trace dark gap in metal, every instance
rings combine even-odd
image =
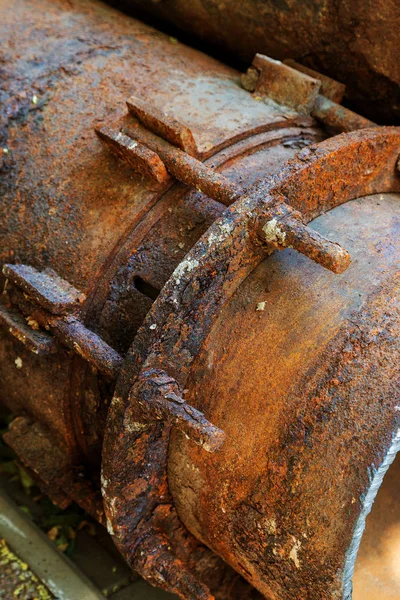
[[[156,300],[160,292],[160,290],[150,284],[139,276],[134,277],[134,283],[135,287],[138,291],[152,300]]]

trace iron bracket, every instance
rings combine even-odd
[[[21,264],[4,264],[3,273],[6,278],[6,290],[10,283],[23,293],[19,307],[0,305],[0,323],[29,350],[39,355],[53,354],[57,351],[56,339],[79,355],[106,376],[116,379],[124,359],[98,335],[86,327],[80,319],[80,309],[87,296],[50,270],[41,272],[30,266]],[[29,313],[24,318],[24,312]]]

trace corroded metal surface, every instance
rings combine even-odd
[[[292,59],[347,84],[347,94],[360,113],[375,120],[379,117],[383,122],[396,124],[400,116],[399,91],[400,87],[400,62],[394,58],[400,54],[400,42],[397,33],[400,23],[400,4],[395,0],[380,0],[376,2],[360,0],[339,4],[334,0],[314,0],[306,4],[301,0],[242,0],[238,1],[200,0],[189,2],[185,0],[162,0],[158,2],[143,0],[113,0],[113,4],[129,9],[134,15],[138,9],[175,24],[184,31],[190,32],[212,44],[215,51],[221,48],[228,51],[228,56],[235,55],[248,64],[256,53],[260,52],[279,60]]]
[[[345,94],[346,86],[339,82],[310,68],[298,63],[292,59],[286,59],[284,63],[297,70],[308,75],[313,78],[321,81],[320,93],[327,98],[336,103],[341,103]]]
[[[189,123],[198,146],[219,171],[227,171],[232,179],[251,181],[274,170],[300,147],[323,137],[310,120],[287,118],[276,107],[272,110],[256,101],[240,86],[238,73],[188,48],[173,43],[162,34],[92,2],[64,6],[50,1],[35,5],[19,1],[12,7],[6,2],[1,7],[2,47],[3,57],[1,147],[8,151],[2,154],[1,262],[21,262],[42,271],[48,267],[88,297],[82,308],[82,323],[118,352],[124,354],[156,295],[189,249],[224,208],[218,203],[175,183],[170,177],[158,184],[142,177],[105,152],[94,134],[93,127],[126,108],[125,100],[134,94],[151,94],[152,101]],[[93,374],[85,361],[63,350],[45,363],[18,345],[4,331],[1,357],[2,400],[18,414],[22,409],[42,421],[65,442],[72,462],[90,462],[88,476],[98,481],[99,457],[105,416],[113,385]],[[39,323],[39,310],[22,295],[15,299],[25,316]],[[18,54],[14,53],[15,35],[19,41]],[[153,57],[161,55],[169,59],[161,63]],[[32,55],[38,67],[32,70]]]
[[[10,267],[6,274],[13,277],[2,300],[30,327],[48,328],[58,341],[56,354],[42,358],[4,329],[1,333],[1,399],[15,414],[24,416],[16,420],[6,438],[48,492],[63,506],[74,499],[102,520],[98,502],[100,450],[108,408],[120,354],[124,354],[158,293],[189,249],[224,209],[224,205],[161,175],[157,159],[150,170],[136,174],[104,150],[94,134],[94,127],[114,119],[129,97],[146,92],[171,115],[188,122],[203,161],[241,187],[275,171],[300,148],[325,137],[312,120],[294,115],[288,118],[284,109],[257,102],[240,86],[238,73],[192,50],[176,45],[159,33],[91,2],[68,4],[44,2],[34,5],[20,1],[11,8],[6,2],[1,5],[3,53],[7,51],[2,90],[6,111],[2,113],[2,167],[1,256],[3,263],[23,263],[29,267]],[[196,594],[210,587],[217,598],[257,597],[257,593],[233,571],[182,528],[172,507],[158,508],[153,522],[145,525],[125,556],[155,584]],[[45,268],[51,268],[62,281],[81,291],[79,298],[87,297],[66,317],[51,312],[60,312],[60,294],[52,301],[48,294],[39,293]],[[181,550],[167,562],[172,536]],[[147,164],[155,158],[146,149],[139,158]],[[201,412],[191,410],[194,429]],[[187,568],[187,580],[172,581]],[[18,55],[13,51],[15,35],[19,41]],[[156,573],[165,568],[164,584]],[[157,54],[169,58],[162,63],[156,60]],[[49,285],[60,281],[53,273]],[[107,360],[114,349],[116,360]],[[150,554],[141,554],[146,543]],[[38,66],[32,71],[32,55]],[[156,173],[155,182],[145,176]]]
[[[388,227],[383,241],[379,234],[390,214],[387,203],[370,219],[355,221],[356,240],[341,230],[347,226],[346,212],[332,211],[334,236],[305,224],[350,200],[366,195],[400,190],[399,172],[400,136],[395,127],[364,129],[323,141],[328,136],[307,113],[314,111],[322,88],[314,76],[272,62],[276,76],[274,98],[266,85],[265,101],[243,88],[236,71],[94,1],[75,2],[17,1],[13,7],[0,0],[3,65],[2,161],[0,226],[3,294],[0,315],[0,398],[17,416],[5,437],[29,469],[62,507],[75,500],[107,526],[128,563],[152,583],[186,598],[235,600],[320,594],[323,584],[340,595],[337,572],[342,567],[348,580],[352,564],[343,565],[343,552],[355,522],[362,520],[367,464],[379,466],[393,430],[390,375],[380,387],[385,416],[373,435],[355,446],[364,451],[357,476],[336,478],[340,499],[357,498],[345,520],[334,501],[331,544],[321,542],[328,517],[319,504],[310,516],[309,538],[299,537],[310,495],[328,490],[309,474],[319,466],[318,442],[337,448],[353,436],[345,396],[339,388],[333,406],[344,406],[343,435],[335,438],[333,417],[311,450],[303,433],[309,421],[314,429],[326,400],[325,379],[338,365],[325,350],[332,341],[332,357],[340,354],[342,325],[355,343],[367,329],[380,331],[382,318],[393,331],[397,323],[381,309],[390,301],[389,273],[395,283],[395,239]],[[256,345],[261,317],[267,321],[260,343],[276,376],[276,403],[264,413],[253,384],[271,385],[265,358],[243,359]],[[265,271],[278,260],[272,252],[285,249],[284,257],[297,251],[305,255],[282,270],[275,301],[267,311],[267,300],[255,297],[268,282]],[[360,375],[358,345],[347,365],[354,392],[361,401],[378,376],[371,372],[378,360],[372,343],[365,376]],[[312,386],[296,401],[284,387],[297,378],[309,376]],[[351,291],[333,273],[345,273],[351,261],[347,248],[336,243],[336,234],[354,250]],[[360,267],[358,239],[371,240],[369,268]],[[266,515],[277,498],[276,520],[260,528],[254,510]],[[377,418],[370,405],[356,420],[365,432]],[[389,334],[379,359],[394,365],[395,350]],[[304,507],[296,497],[294,467],[303,475]],[[288,337],[296,350],[285,355],[276,333]],[[291,82],[300,93],[289,107],[287,100]],[[327,97],[339,94],[341,88],[325,81]],[[295,294],[303,279],[312,299]],[[275,432],[273,445],[263,438],[265,425]],[[340,547],[335,538],[346,525],[348,536]],[[331,338],[312,319],[322,320]],[[335,463],[351,470],[344,457]],[[251,312],[243,298],[254,298]],[[318,310],[318,292],[326,303]],[[349,308],[356,311],[350,326]],[[234,326],[243,321],[242,335]],[[234,363],[227,376],[222,369]]]
[[[340,103],[343,96],[339,84],[308,69],[300,68],[292,61],[279,62],[260,54],[256,54],[251,67],[242,76],[241,80],[244,87],[253,93],[254,97],[259,99],[264,98],[265,102],[277,101],[301,113],[310,114],[324,125],[332,134],[346,132],[375,126],[374,122],[338,104],[333,98],[338,94]],[[328,95],[324,95],[325,90]]]
[[[129,133],[131,141],[127,147],[125,141],[126,135],[122,133],[123,139],[122,144],[120,139],[121,133],[117,128],[100,128],[97,132],[100,138],[109,145],[114,153],[117,146],[119,155],[124,161],[133,166],[130,160],[130,146],[135,153],[136,138],[145,139],[148,146],[158,152],[165,163],[168,170],[176,179],[205,193],[211,198],[228,206],[239,200],[246,192],[243,187],[230,180],[167,142],[142,130],[137,124],[135,128],[128,122],[127,126],[120,125],[120,129]],[[322,265],[337,273],[344,271],[350,263],[350,258],[348,252],[337,244],[309,230],[302,222],[302,217],[299,212],[293,210],[282,198],[274,211],[267,211],[260,233],[260,238],[268,245],[279,248],[290,246],[303,253]],[[127,104],[129,109],[132,101],[128,100]],[[123,153],[118,150],[123,147]]]
[[[398,243],[399,197],[378,195],[349,204],[326,215],[314,224],[321,231],[333,231],[350,243],[354,260],[348,272],[336,283],[289,251],[275,256],[258,268],[238,291],[221,315],[190,375],[188,401],[204,408],[211,419],[226,431],[226,442],[219,455],[203,457],[176,432],[170,445],[169,480],[179,515],[192,532],[220,554],[257,586],[267,598],[347,598],[344,583],[352,564],[347,562],[373,474],[379,471],[399,426],[398,348],[398,254],[391,252]],[[239,338],[234,352],[228,352],[230,340]],[[259,301],[264,301],[263,311],[255,311]],[[349,227],[343,230],[343,219]]]
[[[321,86],[321,82],[317,79],[305,73],[299,71],[287,65],[275,60],[261,54],[256,54],[250,67],[247,74],[242,77],[242,82],[247,82],[251,88],[251,81],[255,81],[253,89],[256,95],[260,96],[267,95],[269,99],[294,109],[298,112],[309,115],[314,104]],[[246,89],[250,88],[245,84]]]
[[[122,370],[110,413],[106,435],[103,465],[106,514],[120,547],[126,550],[142,530],[143,523],[150,524],[155,509],[160,503],[169,507],[173,502],[168,494],[166,472],[169,428],[149,423],[141,412],[138,385],[130,387],[143,369],[161,368],[177,380],[182,389],[186,388],[193,362],[223,305],[265,255],[254,233],[254,221],[266,205],[280,202],[283,194],[310,219],[337,205],[367,193],[400,189],[396,166],[400,138],[395,129],[358,132],[329,140],[310,150],[304,150],[274,178],[259,186],[225,212],[221,219],[212,226],[177,269],[166,285],[136,338]],[[264,592],[268,593],[257,572],[258,557],[251,570],[249,563],[245,568],[230,555],[236,542],[232,540],[224,557]],[[217,536],[211,533],[206,543],[221,551]],[[209,480],[212,488],[220,480],[218,476]],[[171,543],[171,552],[179,552],[179,545]],[[202,400],[207,405],[209,398],[207,392]],[[196,537],[204,539],[196,529]],[[219,511],[214,511],[215,517],[219,519]],[[249,339],[245,334],[243,344]],[[246,468],[240,476],[245,477]],[[227,340],[223,347],[229,347]]]

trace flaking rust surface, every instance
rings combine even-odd
[[[138,334],[122,372],[108,423],[109,427],[105,442],[106,453],[102,471],[107,479],[106,510],[119,543],[122,547],[131,540],[137,523],[143,523],[152,518],[152,508],[157,502],[162,488],[162,502],[168,502],[161,459],[166,464],[166,442],[169,431],[150,425],[142,432],[124,429],[124,398],[142,365],[164,367],[185,387],[191,364],[212,324],[212,311],[219,311],[223,303],[260,260],[262,251],[246,228],[244,214],[251,224],[254,196],[250,194],[227,211],[221,220],[215,223],[181,264],[167,284]],[[366,192],[377,190],[396,189],[398,182],[395,166],[398,152],[398,142],[395,130],[358,132],[325,142],[312,150],[300,152],[298,158],[286,166],[271,182],[256,187],[265,203],[275,193],[285,191],[294,205],[310,217]],[[253,571],[255,563],[244,569],[235,562],[235,567],[254,583],[261,585],[257,575]],[[318,203],[310,190],[310,180],[314,180],[317,171]],[[134,443],[141,457],[147,456],[145,460],[137,461],[130,451]],[[134,483],[137,477],[145,483],[139,495]],[[156,455],[158,468],[152,468],[151,461]],[[130,519],[132,506],[135,506],[135,522]],[[136,415],[137,423],[143,422],[139,409]],[[337,171],[343,173],[342,180],[337,181]],[[342,170],[341,165],[351,165],[352,169]],[[358,156],[360,160],[353,163],[352,156]],[[377,164],[377,157],[382,157],[382,163]],[[156,330],[163,332],[161,340]],[[215,548],[221,551],[219,544],[215,542]],[[119,469],[118,478],[112,475]],[[124,432],[118,439],[117,431]],[[126,498],[121,500],[122,489]],[[188,327],[188,318],[193,325]]]
[[[209,112],[229,107],[229,119],[221,115],[219,128],[208,128],[213,135],[206,151],[212,155],[214,146],[229,145],[232,134],[238,142],[249,134],[248,129],[262,130],[286,124],[286,120],[253,100],[239,85],[239,73],[189,48],[172,43],[167,37],[96,2],[44,2],[32,4],[19,0],[12,5],[1,2],[2,75],[1,158],[0,194],[2,198],[0,262],[29,264],[40,270],[51,267],[64,279],[87,295],[83,319],[117,350],[126,351],[157,294],[186,253],[224,208],[200,193],[188,194],[186,188],[148,181],[105,151],[94,133],[94,126],[127,111],[125,101],[134,94],[147,95],[162,107],[180,97],[179,115],[183,114],[198,133],[200,123],[210,123]],[[57,356],[40,361],[22,348],[12,346],[6,331],[2,346],[3,400],[19,414],[22,409],[41,420],[65,442],[74,461],[87,460],[98,468],[99,450],[112,385],[97,379],[85,361],[60,348]],[[309,143],[322,135],[307,123],[294,131],[282,131],[282,138]],[[295,147],[275,154],[267,149],[267,164],[294,155]],[[201,69],[206,82],[191,100],[192,84]],[[153,298],[139,291],[138,278],[153,288]],[[242,120],[241,102],[252,108],[250,122]],[[234,176],[243,179],[252,157],[242,169],[238,163]],[[252,177],[260,176],[264,170],[261,160],[252,170]],[[266,132],[265,140],[255,136],[258,147],[271,145]],[[247,144],[245,139],[237,152],[246,158]],[[227,161],[238,160],[233,150]]]
[[[197,358],[225,304],[274,247],[281,247],[289,234],[280,218],[298,209],[308,221],[341,204],[367,194],[399,190],[399,133],[393,128],[359,131],[304,148],[325,135],[310,120],[256,100],[240,86],[237,72],[95,2],[17,2],[12,6],[1,0],[5,112],[1,124],[3,150],[1,189],[3,196],[1,261],[31,265],[41,271],[48,266],[86,295],[86,302],[75,311],[56,355],[38,359],[3,331],[0,359],[1,396],[22,415],[7,434],[16,446],[25,438],[25,462],[42,477],[62,504],[74,498],[103,520],[98,500],[101,445],[105,428],[101,482],[107,526],[128,563],[156,585],[197,600],[257,598],[259,594],[223,562],[223,558],[265,594],[306,596],[309,586],[338,586],[332,574],[337,563],[323,544],[312,546],[324,510],[319,503],[305,539],[300,503],[291,514],[285,492],[295,504],[302,467],[297,457],[310,458],[310,471],[318,462],[310,449],[310,440],[336,445],[349,434],[347,415],[340,423],[338,439],[328,427],[318,434],[316,419],[329,424],[329,399],[317,388],[329,358],[321,357],[326,339],[312,339],[320,330],[303,331],[307,353],[296,352],[292,365],[301,375],[309,366],[309,355],[315,357],[315,386],[300,401],[300,415],[293,410],[296,400],[289,394],[266,413],[253,389],[254,411],[244,408],[256,423],[247,440],[235,413],[241,400],[236,391],[249,374],[264,381],[265,371],[276,360],[276,385],[287,383],[275,349],[283,334],[280,319],[270,322],[263,350],[272,349],[266,361],[257,356],[232,370],[219,399],[237,404],[226,411],[212,405],[217,378],[206,389],[196,381]],[[111,155],[95,136],[94,126],[119,124],[134,142],[155,139],[127,112],[125,102],[134,94],[169,114],[169,123],[178,118],[191,129],[200,158],[213,168],[209,197],[164,177],[162,168],[151,182]],[[224,422],[229,435],[242,436],[243,450],[219,468],[218,450],[198,435],[201,451],[171,432],[178,423],[190,437],[193,427],[165,403],[167,394],[186,414],[215,434]],[[220,363],[235,361],[259,327],[259,319],[271,315],[262,297],[255,302],[249,329],[227,340]],[[358,343],[368,328],[379,328],[386,288],[382,287],[359,316],[360,328],[351,322],[347,333]],[[261,426],[266,418],[266,431],[272,431],[274,411],[286,411],[272,448],[278,460],[269,459],[267,478],[254,482],[264,450]],[[168,474],[168,450],[181,442],[195,469]],[[140,404],[153,382],[148,374],[160,376],[160,401],[143,410]],[[353,523],[365,477],[354,482],[356,500],[346,521],[332,513],[333,543],[338,522]],[[40,323],[39,309],[32,311],[27,298],[9,292],[30,322]],[[93,359],[94,347],[106,349],[111,367],[102,378]],[[383,452],[393,426],[388,403],[388,415],[376,430]],[[190,159],[180,156],[177,175],[192,186],[204,165],[194,162],[195,179],[185,180]],[[355,377],[351,360],[349,376],[362,402],[368,380]],[[269,489],[275,494],[270,502],[277,510],[258,525]],[[301,287],[300,272],[320,273],[298,258],[297,285]],[[230,474],[239,502],[229,495],[225,468],[238,469]],[[326,492],[324,486],[305,472],[308,489]],[[259,233],[265,223],[273,223],[273,239],[266,240]],[[321,295],[332,287],[351,304],[340,284],[329,280]],[[329,322],[338,312],[328,310],[336,296],[329,293],[324,315]],[[332,327],[332,356],[343,348],[343,338],[334,336]],[[106,426],[106,416],[118,369],[120,374]],[[261,443],[255,464],[247,443]],[[154,155],[142,151],[140,158],[161,167]],[[383,336],[387,357],[392,350],[392,338]],[[320,561],[325,549],[330,561],[324,573]],[[331,402],[348,405],[346,391]],[[220,173],[228,173],[235,184],[221,182]],[[289,335],[292,350],[299,337],[297,330]],[[371,444],[360,441],[367,462]],[[307,576],[298,579],[309,552]],[[179,499],[178,486],[186,489],[186,504]],[[361,342],[351,357],[358,360],[364,347]],[[56,333],[58,314],[47,322]],[[243,305],[231,321],[248,314]],[[191,400],[203,417],[184,403]],[[129,350],[121,370],[119,356]],[[373,367],[373,351],[364,364]],[[282,295],[288,272],[282,273]],[[279,293],[275,306],[284,306]],[[304,303],[304,325],[309,322]],[[284,328],[292,325],[283,315]],[[229,446],[219,456],[229,455]]]
[[[191,95],[190,81],[196,78],[199,68],[213,83],[212,89],[203,91],[210,103],[228,84],[233,99],[235,92],[257,107],[253,122],[257,126],[261,120],[272,122],[280,118],[249,98],[235,81],[236,72],[184,46],[171,44],[166,36],[93,2],[66,4],[60,1],[29,5],[20,0],[11,6],[5,1],[1,6],[2,21],[1,26],[3,70],[1,144],[8,152],[2,155],[2,178],[3,216],[8,225],[3,238],[2,263],[18,257],[38,268],[47,266],[51,259],[66,280],[85,292],[93,286],[93,279],[100,273],[105,260],[128,229],[132,229],[161,192],[158,185],[143,185],[143,180],[104,151],[93,133],[93,127],[109,116],[125,111],[125,101],[134,93],[151,96],[153,102],[163,107],[176,96]],[[200,90],[197,103],[185,102],[186,110],[192,113],[192,119],[206,121]],[[222,124],[210,142],[210,149],[226,135]],[[17,247],[13,232],[25,226]],[[237,115],[230,126],[233,130],[243,127]],[[13,54],[13,43],[18,38],[18,56]],[[160,61],[157,57],[166,55],[166,44],[168,60]],[[25,215],[24,224],[19,221],[22,211]],[[176,78],[171,86],[171,72]]]
[[[205,456],[175,431],[170,446],[169,480],[178,513],[190,531],[213,548],[269,598],[290,599],[294,597],[318,599],[341,598],[341,574],[372,468],[378,468],[400,423],[396,408],[398,401],[398,278],[396,253],[399,195],[376,195],[350,203],[325,215],[312,224],[320,231],[339,231],[345,221],[348,227],[340,236],[353,252],[353,266],[335,281],[289,249],[269,259],[248,278],[224,309],[191,372],[189,400],[194,406],[202,406],[208,416],[226,432],[226,442],[219,455]],[[260,300],[265,303],[262,311],[256,310]],[[231,339],[238,340],[232,353]],[[382,238],[376,233],[378,223]]]
[[[255,100],[240,86],[238,73],[184,46],[172,44],[166,36],[93,2],[28,4],[20,0],[11,7],[3,1],[1,26],[5,111],[1,125],[3,153],[1,187],[3,202],[1,226],[4,231],[0,258],[3,262],[29,264],[40,271],[52,267],[60,276],[88,296],[80,316],[119,349],[126,349],[154,299],[139,293],[139,277],[157,294],[190,248],[224,208],[196,191],[190,194],[182,187],[149,183],[106,152],[94,134],[94,127],[126,110],[125,101],[133,94],[148,95],[161,107],[179,97],[178,113],[189,120],[202,150],[219,170],[227,169],[240,184],[251,170],[250,182],[269,172],[274,172],[282,160],[293,155],[298,147],[322,138],[310,119],[294,123]],[[21,435],[26,440],[21,460],[34,471],[44,486],[62,506],[75,499],[102,520],[96,497],[88,493],[92,485],[98,490],[100,447],[112,386],[80,357],[60,345],[57,355],[39,360],[2,331],[1,361],[2,395],[11,408],[39,422],[44,437],[23,430],[31,421],[16,421],[8,440],[20,448]],[[168,438],[168,428],[158,427],[155,432],[142,430],[143,446],[134,452],[160,469],[161,485],[151,476],[155,492],[149,503],[150,518],[139,524],[133,504],[128,526],[138,533],[123,550],[128,562],[143,572],[153,583],[182,591],[179,574],[185,573],[185,594],[210,595],[202,580],[221,598],[257,597],[257,593],[221,560],[183,529],[168,498],[164,445],[158,453],[158,442]],[[141,313],[137,318],[135,301],[128,308],[125,323],[134,315],[137,320],[127,332],[119,318],[119,299],[131,275]],[[140,494],[148,484],[145,473],[134,481],[133,489]],[[113,474],[127,481],[131,463]],[[30,312],[27,299],[19,297],[17,304]],[[130,498],[129,482],[119,499]],[[110,493],[113,514],[120,508]],[[46,464],[37,460],[46,448]],[[149,554],[140,554],[140,544],[146,545]],[[27,317],[39,319],[36,307]],[[135,423],[127,422],[128,430],[134,433]],[[55,449],[64,451],[65,465]],[[103,490],[107,493],[108,479],[103,477]],[[175,557],[169,552],[172,543],[177,548]],[[203,78],[192,88],[200,70]],[[18,53],[14,51],[14,39],[18,39]],[[150,450],[145,443],[156,443]],[[158,56],[169,57],[160,63]],[[212,157],[220,149],[222,156]]]
[[[107,479],[106,510],[120,547],[131,547],[145,523],[149,524],[153,518],[154,506],[160,502],[170,502],[166,493],[165,465],[169,430],[149,423],[145,430],[130,430],[125,419],[125,398],[141,369],[151,367],[164,368],[186,389],[191,366],[213,322],[213,316],[219,313],[224,303],[244,279],[261,260],[264,251],[260,246],[254,231],[254,222],[267,203],[285,193],[292,204],[306,215],[307,220],[335,206],[369,192],[397,189],[399,184],[395,165],[399,149],[396,129],[384,129],[359,132],[329,140],[309,150],[302,151],[271,180],[255,186],[256,194],[252,191],[226,211],[221,219],[214,224],[180,265],[164,288],[140,330],[130,351],[122,371],[108,422],[103,465],[103,473]],[[224,556],[252,583],[261,586],[256,560],[244,567],[235,560],[235,544],[232,539]],[[207,540],[219,554],[222,548],[216,538],[217,527]],[[133,421],[144,424],[140,408],[131,403],[136,415]],[[310,192],[310,181],[316,182],[318,197]],[[138,490],[135,483],[138,479],[144,483]],[[133,445],[139,454],[132,455]],[[130,423],[134,417],[129,409]],[[178,551],[171,544],[172,552]],[[343,175],[337,180],[337,172]]]

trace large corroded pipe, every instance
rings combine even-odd
[[[203,408],[210,419],[225,431],[225,445],[218,454],[205,456],[176,431],[169,449],[169,480],[180,517],[190,530],[251,580],[266,597],[281,600],[351,598],[353,568],[366,519],[384,475],[400,447],[399,410],[399,243],[397,231],[400,217],[399,195],[373,195],[342,205],[312,223],[319,232],[333,234],[352,251],[353,262],[346,273],[333,279],[289,250],[276,254],[257,268],[227,304],[206,341],[190,375],[188,402]],[[369,566],[356,572],[354,600],[363,600],[375,589],[372,575],[374,544],[380,535],[376,528],[369,540],[370,565],[364,551],[363,560]],[[388,572],[378,574],[383,590],[379,598],[396,597],[400,590],[389,555],[381,560]],[[389,541],[394,561],[399,559],[395,538]],[[399,510],[399,497],[392,500],[392,510]]]
[[[349,596],[353,564],[366,513],[397,446],[396,330],[395,295],[399,250],[397,245],[400,135],[396,128],[364,127],[334,138],[309,116],[321,82],[284,68],[275,63],[274,95],[262,77],[262,95],[242,88],[240,73],[96,1],[0,1],[2,58],[0,253],[3,291],[0,306],[0,399],[16,416],[4,438],[44,489],[61,507],[75,500],[106,526],[128,563],[153,584],[194,600],[293,599],[325,600],[327,593],[341,599]]]

